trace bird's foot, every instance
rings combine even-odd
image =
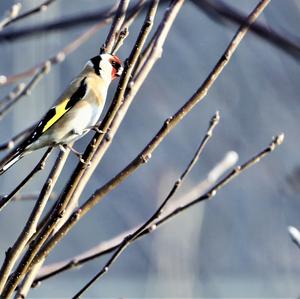
[[[75,154],[77,156],[81,163],[87,165],[88,167],[90,166],[90,162],[86,162],[83,158],[83,154],[76,150],[72,147],[69,145],[65,145],[60,147],[64,149],[62,150],[65,151],[67,147],[73,154]]]

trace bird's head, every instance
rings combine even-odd
[[[106,54],[101,54],[90,59],[88,63],[87,64],[88,67],[92,67],[92,71],[93,71],[102,78],[109,83],[121,75],[123,70],[122,63],[120,59],[117,56],[105,53]]]

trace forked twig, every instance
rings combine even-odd
[[[216,195],[217,192],[226,185],[234,178],[250,167],[257,163],[264,157],[282,143],[284,138],[284,134],[281,134],[273,139],[273,140],[269,146],[240,166],[237,167],[230,172],[226,177],[221,180],[206,193],[188,204],[184,206],[180,206],[167,216],[159,220],[163,210],[169,200],[177,189],[182,180],[196,162],[198,158],[193,159],[181,176],[179,180],[177,180],[169,194],[162,204],[150,218],[138,229],[133,233],[126,236],[115,252],[101,270],[72,298],[77,299],[95,282],[105,274],[107,273],[112,265],[126,248],[141,236],[148,234],[157,229],[157,227],[174,216],[201,201],[209,199]],[[195,157],[200,155],[202,150],[200,145]],[[206,134],[206,138],[212,134]],[[205,145],[205,138],[202,143]],[[212,130],[212,126],[211,128],[208,130]]]
[[[230,43],[223,55],[205,81],[192,97],[171,117],[166,121],[161,129],[139,155],[126,167],[117,175],[101,188],[96,191],[66,222],[52,238],[47,243],[37,255],[35,246],[24,257],[7,286],[3,293],[5,295],[11,294],[25,274],[32,266],[49,254],[49,253],[54,247],[71,229],[76,223],[98,203],[101,199],[122,182],[147,160],[152,153],[161,142],[168,134],[204,97],[230,59],[242,39],[248,31],[249,27],[250,26],[246,25],[240,27],[238,31]],[[259,3],[249,16],[248,23],[253,23],[269,2],[268,0],[262,0]],[[41,242],[44,242],[48,234],[41,234]]]
[[[205,135],[195,153],[192,159],[182,173],[178,179],[174,184],[169,193],[163,202],[153,215],[141,226],[137,230],[131,234],[127,235],[112,257],[98,273],[86,284],[80,290],[72,299],[78,298],[95,282],[107,272],[111,266],[125,249],[131,244],[133,240],[137,239],[141,233],[153,223],[162,214],[163,210],[179,188],[187,175],[189,174],[195,165],[198,161],[200,156],[202,153],[204,148],[209,140],[212,136],[214,128],[216,127],[219,122],[220,117],[218,111],[212,118],[209,125],[208,129]]]

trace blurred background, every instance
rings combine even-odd
[[[71,257],[140,223],[154,212],[194,153],[215,111],[220,110],[221,120],[199,163],[187,179],[180,194],[183,194],[206,177],[207,173],[231,150],[238,152],[240,164],[269,144],[272,136],[285,132],[285,142],[279,149],[224,188],[211,201],[202,203],[176,217],[158,230],[130,246],[113,266],[110,272],[87,292],[87,297],[182,297],[222,298],[226,297],[295,298],[300,295],[300,251],[290,240],[287,230],[288,225],[300,226],[300,193],[299,118],[300,70],[298,61],[250,32],[205,99],[176,127],[155,152],[150,161],[110,194],[72,230],[50,255],[48,263]],[[174,113],[198,88],[222,54],[238,27],[214,22],[187,0],[166,40],[163,54],[135,99],[110,148],[90,181],[81,198],[81,202],[130,162],[158,130],[165,119]],[[39,119],[52,105],[63,89],[80,70],[87,60],[97,54],[109,30],[107,25],[62,63],[53,67],[32,92],[30,96],[24,97],[0,124],[0,142],[4,142]],[[72,29],[0,44],[0,75],[16,74],[50,57],[82,33],[87,27]],[[66,272],[50,279],[31,291],[29,298],[53,298],[70,297],[97,272],[108,257],[103,257],[87,264],[78,270]],[[300,4],[298,0],[280,1],[273,0],[258,20],[282,34],[298,35],[300,26]],[[19,28],[97,10],[116,1],[78,0],[58,0],[46,12],[35,15],[10,27]],[[4,259],[5,251],[17,238],[33,206],[34,201],[12,202],[0,214],[0,259]],[[25,158],[0,178],[0,194],[6,194],[33,168],[43,151]],[[129,54],[143,21],[141,16],[130,29],[130,34],[118,54],[124,60]],[[56,156],[52,155],[45,171],[38,174],[22,192],[27,193],[39,191]],[[71,154],[55,191],[58,195],[78,161]],[[259,1],[248,0],[240,1],[225,1],[248,14]],[[22,1],[23,11],[42,3],[36,0]],[[83,150],[92,136],[88,135],[75,144],[77,149]],[[0,1],[0,9],[3,14],[15,1]],[[1,98],[11,90],[12,86],[1,87]],[[155,20],[155,27],[159,22],[163,13],[161,8]],[[116,81],[110,88],[110,100],[116,87]]]

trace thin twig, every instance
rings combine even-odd
[[[6,15],[0,22],[0,31],[2,31],[4,27],[5,27],[10,23],[17,18],[21,10],[22,6],[22,4],[20,3],[15,3],[17,4],[13,4],[9,11],[7,11]]]
[[[178,179],[175,182],[169,193],[160,206],[152,216],[142,225],[134,232],[126,236],[121,244],[113,255],[101,270],[86,284],[76,294],[73,299],[78,298],[94,283],[105,274],[120,255],[134,240],[138,238],[141,233],[147,228],[156,220],[157,220],[162,213],[165,207],[180,187],[183,182],[185,178],[191,171],[195,165],[198,161],[200,156],[202,153],[204,148],[212,136],[214,128],[216,127],[219,122],[220,117],[218,111],[212,118],[209,125],[208,129],[205,135],[197,149],[193,157]]]
[[[112,19],[115,14],[115,10],[112,11],[109,7],[101,10],[97,12],[93,12],[70,17],[69,18],[65,17],[56,21],[53,21],[39,25],[29,26],[26,28],[0,33],[0,43],[17,40],[17,39],[24,38],[34,35],[42,34],[43,32],[54,31],[75,27],[94,22],[102,22],[106,23],[107,21]],[[127,10],[128,15],[132,15],[139,8],[139,4],[131,7]],[[161,3],[170,1],[168,0],[161,0]],[[153,0],[149,0],[144,4],[148,3]]]
[[[36,201],[38,199],[39,195],[38,191],[33,193],[17,194],[11,199],[14,201]],[[50,195],[49,200],[56,200],[58,195],[52,192]]]
[[[63,198],[64,202],[64,207],[59,200],[55,208],[56,213],[50,217],[49,224],[46,224],[45,227],[33,242],[31,242],[29,247],[17,269],[12,275],[7,284],[3,293],[9,292],[13,292],[16,287],[24,276],[31,261],[31,260],[38,251],[42,245],[51,234],[55,226],[61,217],[68,202]],[[144,23],[143,28],[130,57],[126,66],[120,85],[124,84],[124,89],[129,80],[131,71],[136,61],[140,51],[151,27],[152,26],[153,16],[155,14],[158,3],[158,1],[154,0],[150,10],[147,16],[147,22]],[[116,98],[121,102],[123,98],[124,92],[123,88],[118,90]],[[19,272],[22,272],[22,275],[19,275]],[[150,19],[151,22],[149,22],[149,17]]]
[[[240,25],[247,24],[247,19],[245,14],[240,12],[233,7],[227,4],[223,1],[209,0],[191,0],[195,5],[203,11],[208,14],[209,17],[213,17],[214,21],[223,21],[224,18],[230,22]],[[300,55],[300,43],[290,36],[285,36],[267,27],[261,23],[258,22],[251,27],[251,31],[275,46],[278,47],[285,52],[293,56],[294,58],[299,59]],[[218,14],[219,18],[214,17]],[[222,24],[224,27],[224,22]]]
[[[116,114],[123,100],[126,87],[130,78],[131,71],[132,71],[145,41],[149,33],[153,23],[153,19],[156,12],[158,1],[155,0],[150,7],[144,23],[135,45],[125,65],[124,71],[119,83],[118,87],[110,108],[100,127],[101,131],[106,132],[108,129],[111,121]],[[53,228],[56,224],[57,215],[60,215],[62,212],[67,215],[72,213],[74,204],[76,204],[78,196],[90,177],[98,164],[93,157],[93,161],[88,169],[81,163],[79,163],[61,196],[55,210],[52,214],[52,217],[49,217],[44,225],[46,231],[41,231],[41,235]],[[105,136],[102,134],[96,133],[92,142],[86,150],[82,158],[87,162],[89,162],[95,151]],[[88,171],[90,176],[81,176]],[[79,183],[80,183],[81,189],[75,189]],[[112,131],[110,131],[110,141],[112,138]],[[74,203],[70,204],[70,199],[72,198],[73,202]],[[74,197],[74,190],[78,193]]]
[[[141,236],[148,234],[156,230],[159,225],[173,217],[179,213],[201,201],[209,199],[215,196],[217,192],[245,170],[257,163],[264,157],[271,152],[278,146],[283,142],[284,136],[285,135],[281,134],[273,139],[273,140],[269,146],[242,165],[237,167],[233,170],[224,178],[214,186],[205,194],[196,199],[185,206],[181,206],[176,209],[166,217],[155,223],[152,222],[159,219],[163,209],[172,195],[173,190],[177,191],[176,190],[176,184],[181,181],[180,179],[176,182],[168,196],[162,204],[148,221],[132,234],[126,236],[120,245],[112,256],[101,270],[72,298],[75,299],[80,298],[81,295],[96,281],[109,271],[109,270],[112,265],[125,249]],[[190,168],[197,161],[192,160],[189,166],[185,171],[181,177],[182,178],[189,172]],[[197,153],[195,156],[199,155]]]
[[[170,214],[162,220],[158,221],[151,225],[152,222],[159,218],[162,210],[166,203],[167,199],[165,201],[148,221],[143,225],[134,233],[125,237],[123,241],[115,252],[102,269],[72,298],[75,299],[79,298],[94,282],[107,273],[111,266],[125,249],[133,242],[141,236],[152,232],[157,229],[159,225],[173,217],[179,213],[201,201],[209,199],[215,196],[217,192],[226,185],[233,179],[239,175],[244,171],[250,167],[257,163],[264,157],[271,152],[278,146],[283,142],[284,137],[283,133],[274,138],[269,146],[242,165],[237,167],[228,174],[224,179],[219,182],[206,193],[185,206],[178,207],[174,212]]]
[[[76,50],[82,45],[89,39],[104,26],[110,22],[112,18],[109,18],[106,20],[98,23],[81,34],[74,40],[73,40],[66,46],[55,54],[44,61],[20,73],[10,76],[0,76],[0,85],[10,84],[23,78],[26,77],[35,75],[47,61],[51,61],[51,66],[58,64],[64,61],[67,56]]]
[[[116,39],[121,29],[121,27],[125,19],[125,14],[128,7],[129,1],[130,0],[119,0],[119,4],[111,27],[109,33],[105,42],[103,46],[101,47],[100,52],[101,53],[103,52],[110,53],[112,52]]]
[[[73,269],[82,265],[90,261],[112,252],[120,245],[125,237],[131,234],[139,228],[142,224],[142,223],[131,229],[126,231],[125,231],[109,240],[103,241],[96,246],[76,256],[63,261],[57,262],[44,266],[39,273],[38,277],[35,280],[31,286],[34,287],[41,282],[65,271]],[[170,203],[161,215],[159,219],[161,221],[164,217],[168,217],[168,214],[174,211],[179,205],[183,206],[189,203],[193,200],[198,197],[198,195],[204,193],[213,186],[220,177],[227,171],[234,166],[238,158],[237,153],[235,152],[228,152],[221,161],[217,163],[213,169],[208,173],[206,179],[197,184],[195,187],[176,200]]]
[[[39,220],[42,214],[56,182],[60,174],[68,156],[69,150],[64,152],[60,152],[52,169],[42,189],[38,199],[35,204],[30,216],[18,238],[13,246],[7,251],[4,263],[0,271],[0,292],[2,291],[7,279],[17,260],[24,249],[28,241],[35,232]],[[43,164],[46,158],[50,153],[51,149],[50,147],[44,156]]]
[[[51,64],[48,60],[33,77],[28,84],[26,84],[22,90],[8,101],[7,100],[5,104],[2,105],[5,107],[1,107],[0,114],[0,119],[1,121],[6,114],[7,114],[11,107],[15,104],[23,97],[29,95],[34,87],[43,76],[49,72],[51,67]]]
[[[73,27],[81,26],[88,23],[99,21],[105,21],[113,16],[114,12],[108,13],[108,10],[103,10],[99,12],[83,14],[67,18],[65,17],[57,21],[44,23],[44,24],[32,26],[12,31],[0,33],[0,43],[7,41],[13,41],[18,39],[40,34],[50,31],[64,30]],[[290,37],[288,38],[275,31],[268,28],[261,23],[251,26],[251,30],[258,35],[274,45],[281,48],[286,53],[293,56],[294,58],[299,59],[300,55],[300,43]],[[220,1],[196,0],[192,0],[198,5],[202,5],[208,7],[208,9],[213,9],[214,13],[218,12],[229,20],[240,25],[247,23],[245,16],[242,14],[236,16],[230,13],[232,12],[227,10],[229,8],[224,3],[220,4]],[[132,8],[129,8],[128,13],[132,13]],[[161,3],[167,2],[169,0],[161,0]]]
[[[109,138],[103,138],[106,136],[97,134],[95,135],[93,143],[86,149],[87,156],[84,155],[85,161],[90,161],[92,155],[93,157],[89,169],[83,168],[82,164],[78,164],[78,165],[70,179],[68,184],[61,197],[66,201],[68,201],[68,211],[72,209],[76,206],[81,193],[82,193],[83,189],[96,167],[99,163],[110,145],[116,132],[128,109],[139,87],[131,88],[131,84],[129,83],[130,87],[122,87],[121,91],[126,93],[122,107],[119,102],[123,99],[120,96],[119,87],[109,110],[102,123],[100,129],[106,133],[108,127],[109,129]],[[159,35],[160,45],[162,46],[173,22],[184,1],[180,0],[181,1],[173,1],[169,8],[167,10],[161,24],[163,24]],[[123,86],[122,78],[118,86]],[[124,76],[127,74],[127,67],[125,67]],[[154,16],[148,19],[152,22]],[[97,149],[95,154],[93,155],[95,148]],[[120,106],[119,111],[115,108]],[[72,203],[69,202],[72,197]],[[135,48],[139,49],[142,47],[137,47]],[[131,92],[127,92],[129,88]],[[65,206],[62,204],[61,208]]]
[[[129,31],[127,27],[125,27],[120,33],[116,42],[112,50],[112,54],[116,54],[120,47],[123,45],[124,41],[128,35],[129,33]]]
[[[43,263],[43,261],[41,261],[41,262],[35,265],[32,270],[27,273],[24,279],[21,284],[18,288],[14,297],[14,299],[22,299],[26,298],[27,295],[31,288],[31,286],[35,278]]]
[[[25,139],[25,138],[29,136],[29,135],[36,126],[36,124],[35,124],[27,128],[16,135],[8,141],[2,144],[0,144],[0,151],[2,151],[14,148],[16,144],[20,142]]]
[[[50,154],[52,148],[49,148],[35,167],[17,187],[9,194],[0,199],[0,212],[5,207],[18,191],[30,180],[31,180],[34,175],[38,172],[44,169],[46,160]]]
[[[47,243],[39,253],[33,258],[36,253],[35,247],[27,253],[12,277],[14,278],[9,283],[3,293],[4,295],[11,294],[30,267],[49,254],[49,253],[54,247],[86,213],[92,209],[100,200],[129,176],[150,157],[152,153],[161,142],[168,134],[204,97],[230,59],[240,42],[247,32],[250,26],[246,25],[240,28],[230,43],[225,52],[205,81],[192,97],[185,103],[181,109],[166,121],[161,129],[139,155],[126,167],[117,175],[102,187],[95,192],[68,220],[60,229]],[[262,0],[249,16],[248,22],[252,24],[270,1],[268,0]],[[41,237],[43,242],[47,235],[43,234]]]
[[[6,21],[5,25],[1,27],[3,28],[9,25],[25,18],[40,12],[45,12],[51,4],[55,2],[57,0],[46,0],[46,1],[34,8],[29,10],[28,11],[21,14],[19,14],[13,18],[11,18],[7,23]]]
[[[11,92],[2,99],[0,101],[0,109],[8,102],[9,102],[20,94],[25,87],[26,85],[24,83],[20,83],[16,85]]]
[[[300,249],[300,232],[297,228],[293,226],[289,226],[288,229],[289,234],[291,238],[291,239],[296,246]]]

